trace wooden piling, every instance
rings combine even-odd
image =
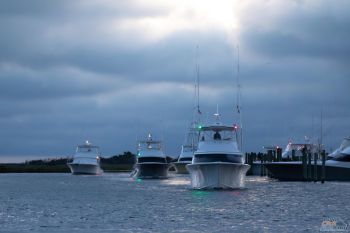
[[[295,154],[295,150],[293,148],[292,150],[292,161],[296,161]]]
[[[317,164],[318,154],[316,153],[314,153],[314,173],[313,171],[314,175],[313,173],[314,177],[314,182],[317,182],[318,179],[317,174]]]
[[[268,158],[268,154],[265,154],[264,159],[264,164],[268,162],[269,161]],[[265,166],[263,166],[263,175],[266,176],[267,176],[267,170]]]
[[[282,148],[277,148],[277,160],[279,163],[282,159]]]
[[[325,167],[326,155],[325,150],[322,150],[321,154],[322,158],[322,170],[321,179],[321,183],[324,183],[325,181],[326,172]]]
[[[303,176],[304,180],[307,180],[307,152],[305,146],[302,150],[302,162]]]
[[[267,171],[265,166],[263,166],[263,173],[265,177],[267,175]],[[267,161],[268,163],[268,155],[266,154],[264,158],[264,165]]]
[[[266,155],[262,154],[261,159],[260,174],[260,176],[263,176],[264,174],[264,167],[263,163],[264,157]]]
[[[309,152],[307,153],[308,157],[308,162],[307,175],[308,173],[307,178],[307,180],[310,181],[312,180],[312,173],[310,172],[312,172],[311,168],[312,170],[311,157],[312,156],[311,152]]]
[[[273,156],[273,150],[269,149],[267,152],[267,156],[266,161],[270,162],[272,160]]]

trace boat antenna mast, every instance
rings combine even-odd
[[[200,127],[201,115],[202,113],[200,109],[199,96],[199,84],[200,72],[198,59],[199,55],[199,47],[197,44],[196,48],[195,61],[195,85],[194,87],[195,91],[194,102],[193,111],[192,124],[192,128],[195,129],[195,135],[193,135],[191,136],[192,140],[191,145],[192,143],[192,149],[194,149],[196,143],[197,144],[199,140],[199,132],[197,131],[197,127]]]
[[[236,99],[236,110],[239,118],[240,132],[240,150],[243,151],[243,125],[242,121],[241,104],[241,93],[240,74],[240,58],[239,49],[239,45],[237,45],[237,66],[236,82],[237,86]],[[234,68],[235,66],[236,64],[234,64]]]
[[[217,103],[217,106],[216,113],[214,114],[216,122],[216,124],[220,124],[220,120],[219,107]]]
[[[197,109],[193,112],[196,112],[196,116],[194,120],[196,124],[199,124],[200,120],[200,116],[202,113],[200,109],[199,96],[199,86],[200,70],[198,61],[199,51],[199,47],[197,44],[196,51],[196,60],[195,64],[196,72],[195,89],[195,98],[196,104],[195,109]]]

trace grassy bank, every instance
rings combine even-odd
[[[36,165],[26,164],[22,163],[24,164],[0,164],[0,173],[70,173],[70,170],[67,165]],[[128,172],[132,170],[133,165],[131,164],[102,164],[101,166],[104,171],[107,172]]]
[[[70,172],[69,168],[65,165],[40,165],[20,164],[0,164],[0,173],[66,173]]]
[[[0,173],[70,173],[70,170],[66,163],[72,162],[72,157],[64,157],[62,158],[49,158],[45,159],[35,160],[26,161],[22,163],[0,163]],[[133,169],[133,165],[136,161],[136,156],[130,152],[125,152],[122,154],[113,156],[106,158],[101,157],[101,168],[106,172],[128,172]]]

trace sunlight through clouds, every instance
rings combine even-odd
[[[117,22],[119,28],[126,31],[131,30],[142,30],[142,35],[148,42],[154,42],[166,38],[179,31],[191,31],[189,30],[200,31],[221,30],[227,33],[231,33],[232,30],[237,30],[239,26],[238,21],[234,13],[235,5],[236,1],[225,0],[217,2],[208,0],[204,1],[197,0],[191,1],[182,0],[180,1],[169,1],[165,4],[168,9],[171,9],[167,13],[153,16],[147,16],[139,18],[125,18]],[[147,1],[151,5],[157,6],[159,2],[157,1]]]

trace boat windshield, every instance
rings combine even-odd
[[[183,145],[182,147],[182,151],[185,152],[192,152],[197,150],[197,146],[191,145]]]
[[[237,141],[237,133],[234,127],[204,127],[200,129],[200,138],[199,140],[203,142],[204,141],[210,141],[214,142],[223,141]]]
[[[82,145],[84,146],[78,146],[76,152],[79,153],[86,153],[99,154],[99,147],[95,146],[88,146]]]
[[[160,150],[161,148],[161,142],[157,141],[141,141],[143,142],[139,142],[138,146],[138,150]]]

